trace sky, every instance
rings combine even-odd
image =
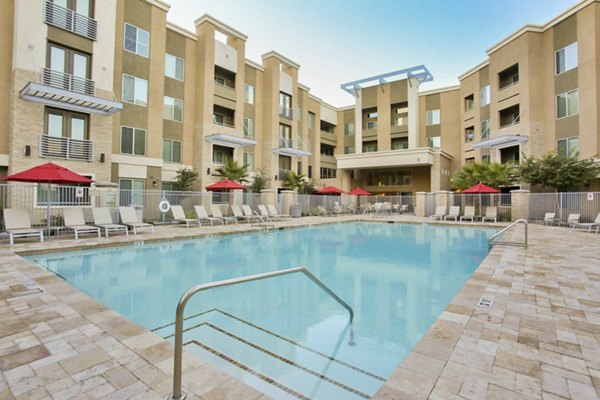
[[[246,47],[246,58],[262,65],[262,54],[276,51],[300,65],[299,82],[311,88],[311,93],[337,108],[354,104],[353,97],[339,88],[342,83],[424,64],[435,79],[421,86],[421,91],[457,85],[459,76],[488,58],[485,51],[526,24],[545,24],[580,0],[290,0],[166,0],[172,6],[166,19],[195,33],[194,21],[203,14],[208,14],[248,36]]]

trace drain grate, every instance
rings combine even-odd
[[[495,324],[499,324],[503,322],[503,321],[501,318],[487,314],[478,314],[480,315],[476,315],[476,318],[482,321],[491,323]]]

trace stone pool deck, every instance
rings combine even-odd
[[[572,229],[529,224],[529,248],[496,246],[456,297],[373,398],[386,399],[599,399],[600,392],[600,235]],[[24,260],[19,254],[194,237],[255,230],[244,224],[229,226],[190,228],[183,226],[158,226],[154,233],[73,240],[70,234],[41,243],[23,239],[10,247],[5,238],[0,243],[0,399],[163,399],[172,391],[173,348],[171,344],[88,297],[55,276]],[[189,399],[264,399],[268,397],[193,357],[184,357],[183,384]],[[364,219],[360,216],[308,217],[278,222],[277,227],[296,226]],[[427,219],[404,215],[370,220],[421,223]],[[482,297],[493,301],[489,309],[476,307]],[[522,228],[517,226],[508,236],[516,241],[521,237]]]

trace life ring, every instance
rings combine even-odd
[[[164,199],[159,203],[159,205],[158,206],[161,213],[166,213],[170,211],[171,207],[171,206],[168,200]]]

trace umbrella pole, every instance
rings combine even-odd
[[[50,213],[50,208],[51,188],[51,182],[48,183],[47,203],[47,233],[46,231],[47,236],[50,236],[50,230],[51,224],[50,217],[51,211]]]

